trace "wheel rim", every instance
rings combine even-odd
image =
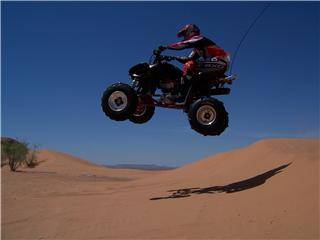
[[[147,106],[145,105],[141,106],[138,106],[136,110],[133,114],[133,116],[138,117],[143,116],[145,113],[147,109]]]
[[[208,126],[214,123],[216,119],[217,115],[215,110],[212,106],[208,105],[203,105],[205,106],[201,106],[197,111],[196,116],[197,120],[200,124]]]
[[[115,91],[109,96],[108,100],[108,104],[110,108],[114,111],[118,112],[123,110],[127,107],[128,101],[127,97],[125,93],[121,91]]]

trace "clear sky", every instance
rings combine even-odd
[[[319,137],[319,25],[320,5],[316,2],[274,2],[252,29],[239,51],[234,67],[238,78],[232,87],[231,95],[217,98],[224,102],[230,118],[229,127],[220,137],[204,137],[191,130],[186,115],[180,110],[157,109],[153,119],[144,125],[135,125],[130,122],[116,122],[106,118],[100,107],[100,97],[107,86],[118,81],[129,83],[128,70],[134,64],[148,60],[153,49],[159,45],[177,42],[176,32],[187,23],[196,23],[203,33],[232,54],[243,34],[256,16],[267,3],[263,2],[117,2],[32,2],[1,2],[2,10],[2,70],[1,74],[2,126],[2,136],[16,137],[37,144],[44,148],[70,153],[103,164],[132,163],[178,166],[227,150],[244,146],[263,138],[286,137]],[[189,51],[167,51],[168,54],[186,55]]]

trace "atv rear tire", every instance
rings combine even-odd
[[[130,121],[137,124],[142,124],[147,122],[151,119],[154,114],[155,110],[155,106],[149,106],[143,105],[138,111],[136,110],[129,118]]]
[[[103,111],[110,119],[118,121],[123,121],[128,119],[132,114],[135,110],[137,101],[137,95],[133,89],[130,85],[121,83],[117,83],[112,85],[106,89],[101,99],[101,106]]]
[[[190,124],[192,129],[203,135],[212,135],[210,136],[220,135],[228,126],[228,114],[224,107],[223,103],[216,99],[204,97],[204,98],[199,99],[193,103],[191,105],[189,109],[188,116]]]

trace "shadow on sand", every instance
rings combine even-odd
[[[233,183],[223,186],[214,186],[203,188],[187,188],[174,190],[170,190],[167,192],[173,192],[168,196],[151,198],[150,200],[156,200],[169,199],[178,198],[189,197],[194,194],[203,194],[226,193],[232,193],[241,191],[256,187],[265,183],[267,179],[268,179],[281,172],[284,168],[288,167],[291,163],[289,163],[273,169],[264,173],[248,179]]]

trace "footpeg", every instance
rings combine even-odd
[[[231,76],[227,76],[225,79],[225,82],[229,84],[233,84],[231,83],[236,79],[236,75],[229,75]]]

